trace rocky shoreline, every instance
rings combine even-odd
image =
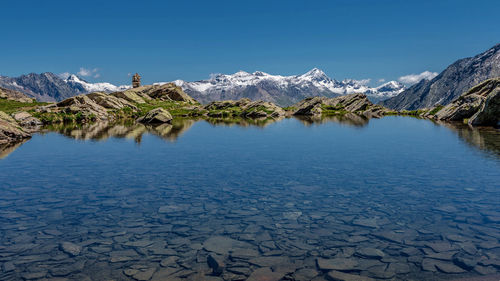
[[[431,109],[412,111],[394,111],[373,103],[363,94],[351,94],[333,98],[321,97],[307,98],[289,107],[282,108],[270,102],[254,101],[244,98],[236,101],[230,100],[212,102],[203,106],[173,83],[161,85],[148,85],[109,94],[98,92],[72,97],[57,103],[40,104],[20,93],[12,90],[0,89],[0,101],[4,102],[10,113],[0,111],[0,144],[18,142],[29,137],[40,130],[45,125],[64,123],[86,124],[94,122],[110,122],[118,120],[127,120],[147,124],[170,124],[174,118],[200,118],[232,122],[236,120],[277,120],[292,116],[341,116],[347,114],[361,118],[380,118],[387,115],[409,115],[441,121],[461,121],[473,126],[500,126],[500,77],[485,81],[466,92],[456,100],[445,106],[437,106]]]

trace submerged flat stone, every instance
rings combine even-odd
[[[356,251],[356,255],[366,258],[375,259],[380,259],[384,257],[386,255],[381,250],[373,248],[361,248],[357,250]]]
[[[283,279],[284,274],[279,272],[274,272],[268,267],[264,267],[262,268],[256,269],[256,270],[252,272],[247,281],[277,281],[281,280],[282,277]]]
[[[328,272],[327,276],[330,280],[341,281],[375,281],[375,279],[369,277],[341,272],[339,271],[333,270],[329,272]]]
[[[253,248],[252,245],[246,242],[236,240],[228,237],[222,236],[214,236],[207,239],[203,244],[204,249],[210,252],[214,252],[220,254],[225,255],[229,254],[230,251],[235,250],[239,248]]]
[[[82,249],[82,247],[70,242],[62,242],[60,245],[61,250],[66,253],[72,256],[76,256],[79,255]]]
[[[358,262],[354,259],[350,258],[338,258],[328,259],[318,258],[317,260],[317,264],[320,270],[339,270],[343,271],[348,270],[354,270],[358,266]]]

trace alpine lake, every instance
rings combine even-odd
[[[85,126],[52,125],[26,142],[0,147],[0,280],[316,280],[500,280],[500,131],[398,116],[369,120],[354,116],[313,119],[288,118],[274,122],[237,120],[222,122],[188,119],[174,120],[172,125],[148,126],[132,123],[97,123]]]

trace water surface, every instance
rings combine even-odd
[[[276,122],[257,122],[219,123],[191,120],[176,121],[173,125],[151,127],[135,124],[95,124],[87,128],[55,127],[16,147],[5,148],[0,161],[0,280],[59,278],[74,280],[275,280],[327,280],[336,274],[355,274],[377,279],[412,280],[442,280],[498,274],[500,267],[500,135],[497,130],[475,129],[458,125],[438,124],[413,118],[395,117],[368,120],[361,118],[336,118],[324,119],[286,119]]]

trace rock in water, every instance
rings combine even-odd
[[[318,258],[317,261],[318,268],[322,270],[354,270],[358,266],[358,262],[354,259],[348,258],[338,258],[328,259]]]
[[[76,256],[79,255],[82,249],[82,247],[70,242],[62,242],[60,246],[60,249],[64,252],[72,256]]]
[[[351,281],[374,281],[376,280],[369,277],[358,275],[350,274],[337,271],[333,270],[333,271],[328,272],[327,277],[328,275],[329,280]]]
[[[500,78],[496,78],[487,80],[472,88],[455,100],[449,104],[440,109],[431,110],[427,116],[432,117],[438,120],[453,121],[462,121],[468,119],[468,123],[471,125],[488,126],[498,126],[500,122]],[[432,111],[438,111],[435,113]],[[432,112],[434,115],[430,115]]]
[[[333,98],[319,97],[307,98],[292,106],[293,110],[292,114],[300,116],[304,115],[337,114],[354,113],[370,117],[379,117],[389,110],[379,105],[372,104],[364,94],[349,94],[342,96]]]
[[[386,255],[381,250],[373,248],[361,248],[356,251],[356,255],[357,255],[364,258],[375,259],[381,259]]]
[[[256,118],[278,118],[284,116],[286,113],[282,108],[270,102],[258,101],[252,101],[246,98],[235,101],[231,100],[218,101],[212,102],[203,107],[204,109],[209,111],[208,116],[213,117],[233,117]]]
[[[162,108],[157,108],[148,112],[145,116],[138,119],[137,121],[143,123],[150,124],[165,123],[169,123],[173,119],[171,114],[166,110]]]
[[[222,256],[215,254],[210,254],[207,259],[207,262],[210,268],[212,268],[214,274],[216,275],[220,275],[225,267],[224,260],[223,256]]]
[[[23,130],[16,121],[5,113],[0,110],[0,144],[3,144],[11,142],[17,142],[30,137],[31,135]]]
[[[108,94],[100,92],[94,92],[89,94],[86,96],[101,106],[108,109],[122,109],[126,107],[129,107],[130,109],[137,110],[137,107],[125,99],[121,98]]]
[[[281,280],[282,277],[283,279],[284,274],[280,272],[273,272],[270,267],[266,267],[262,268],[259,268],[252,272],[252,273],[247,280],[248,281],[276,281]]]
[[[23,112],[17,112],[12,114],[12,117],[18,122],[21,127],[27,131],[31,133],[37,131],[38,127],[44,124],[38,119],[34,117],[29,113],[25,111],[21,111]]]
[[[223,255],[227,255],[231,251],[235,249],[241,248],[245,249],[246,248],[251,248],[251,244],[241,241],[235,240],[231,238],[222,236],[214,236],[209,238],[203,243],[203,247],[208,251]]]
[[[72,97],[57,103],[57,108],[61,111],[69,113],[78,114],[82,114],[82,119],[87,120],[97,119],[98,120],[108,120],[109,116],[107,109],[102,106],[98,104],[88,97],[84,95]]]

